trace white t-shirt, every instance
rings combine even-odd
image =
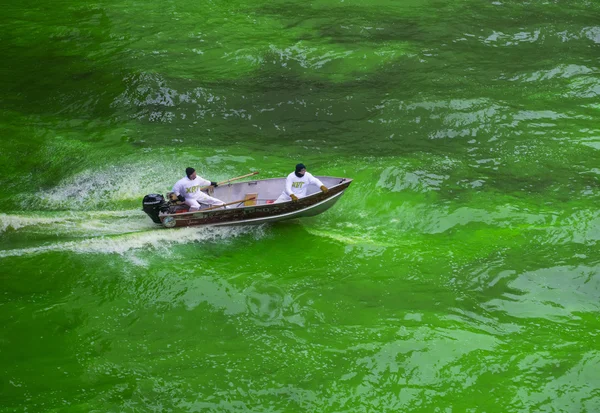
[[[285,189],[281,196],[286,195],[289,197],[292,193],[299,198],[305,197],[307,193],[308,186],[315,183],[318,187],[323,186],[322,182],[311,174],[307,172],[301,177],[296,176],[294,171],[287,176],[286,181]]]
[[[187,177],[181,179],[173,186],[172,192],[176,192],[184,196],[186,200],[189,199],[199,199],[207,195],[201,192],[201,188],[208,186],[212,183],[204,178],[197,176],[193,181]]]

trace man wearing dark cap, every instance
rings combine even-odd
[[[289,174],[286,179],[285,189],[274,203],[290,201],[291,200],[295,202],[300,198],[307,196],[307,190],[310,185],[314,185],[319,186],[322,192],[326,193],[328,190],[321,181],[306,171],[306,166],[301,163],[296,165],[295,171]]]
[[[194,168],[188,167],[186,170],[186,176],[178,181],[171,191],[178,195],[182,195],[185,199],[185,203],[190,207],[190,212],[199,210],[201,208],[201,204],[214,206],[219,205],[224,205],[224,202],[216,198],[210,196],[201,191],[201,188],[212,185],[212,186],[217,187],[218,186],[216,182],[212,182],[198,176],[197,175]]]

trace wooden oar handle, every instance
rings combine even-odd
[[[211,207],[203,209],[201,209],[197,211],[193,211],[194,213],[197,212],[204,212],[210,210],[221,208],[234,204],[242,203],[243,202],[256,199],[256,197],[252,197],[248,198],[223,204],[222,205],[218,205]]]
[[[249,174],[244,175],[233,178],[223,181],[217,183],[217,185],[221,185],[224,184],[237,180],[252,176],[259,174],[259,171],[256,171]],[[201,190],[205,190],[211,187],[211,185],[203,187],[202,186]]]
[[[179,217],[191,215],[207,211],[225,207],[230,205],[235,204],[241,203],[246,201],[251,200],[257,199],[257,197],[253,197],[245,199],[244,199],[227,203],[203,209],[200,209],[196,211],[192,211],[174,214],[167,214],[167,216],[177,216]]]
[[[259,171],[256,171],[251,173],[237,177],[233,178],[220,182],[218,182],[218,185],[220,185],[231,182],[237,180],[252,176],[259,174]]]

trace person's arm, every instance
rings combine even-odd
[[[210,181],[198,176],[197,178],[199,181],[199,185],[202,186],[209,186],[211,185],[211,181]]]
[[[185,191],[183,185],[183,184],[178,181],[173,187],[172,192],[177,195],[176,196],[176,200],[172,198],[172,201],[177,201],[175,200],[182,202],[185,200]]]
[[[292,178],[290,178],[289,175],[286,179],[285,188],[285,193],[289,196],[293,195],[292,186]]]
[[[284,191],[292,200],[292,201],[296,202],[298,201],[298,197],[293,193],[292,188],[293,178],[289,176],[286,178],[286,182]]]
[[[322,192],[327,193],[328,189],[319,179],[315,177],[311,174],[309,174],[309,184],[314,184],[318,186],[321,190]]]
[[[309,181],[309,185],[312,184],[314,184],[318,186],[318,187],[323,186],[323,184],[319,179],[315,177],[311,174],[307,173],[308,175]]]
[[[180,187],[180,186],[179,182],[176,182],[173,187],[172,190],[172,192],[181,194]]]

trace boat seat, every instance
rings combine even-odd
[[[176,213],[174,214],[183,213],[189,212],[189,206],[185,205],[175,205],[177,206],[172,206],[171,209],[170,213]]]
[[[253,206],[257,205],[258,193],[249,193],[245,195],[244,202],[244,206]]]

